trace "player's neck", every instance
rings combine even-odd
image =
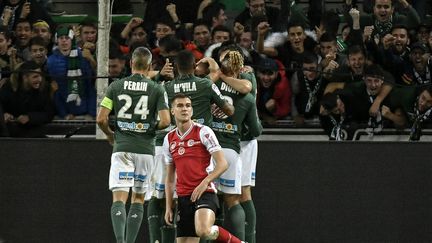
[[[179,133],[181,135],[182,135],[188,131],[193,124],[193,123],[190,119],[189,121],[183,122],[179,122],[178,127],[177,125]]]

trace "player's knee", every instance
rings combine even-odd
[[[139,203],[143,204],[144,203],[145,195],[144,193],[137,193],[133,192],[132,194],[131,201],[133,203]]]
[[[211,228],[203,225],[197,225],[195,231],[196,229],[196,233],[198,237],[203,238],[207,238],[211,233]]]

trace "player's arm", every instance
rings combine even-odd
[[[232,77],[227,76],[221,72],[220,77],[223,81],[229,85],[235,90],[241,93],[241,94],[245,94],[249,93],[252,89],[252,85],[250,81],[246,79],[240,79]]]
[[[191,197],[191,201],[194,202],[201,197],[201,196],[207,189],[209,184],[217,178],[224,172],[228,169],[228,163],[225,158],[215,134],[209,127],[203,127],[200,132],[200,137],[201,143],[205,146],[207,150],[211,155],[216,164],[214,170],[210,173],[203,180],[193,191]]]
[[[248,128],[248,132],[250,136],[254,137],[258,137],[262,132],[263,128],[257,113],[257,110],[255,104],[256,103],[252,103],[248,112],[246,116],[246,124]]]
[[[165,187],[166,203],[165,220],[168,225],[172,225],[173,223],[173,196],[175,188],[175,170],[171,154],[169,150],[169,145],[168,138],[167,134],[164,139],[163,148],[164,159],[165,167],[167,174],[165,180]]]
[[[112,109],[112,100],[107,97],[103,97],[105,98],[102,100],[100,109],[96,119],[98,126],[104,133],[107,137],[108,141],[112,146],[114,142],[114,133],[111,129],[109,125],[109,115]]]
[[[219,89],[216,85],[212,83],[210,93],[211,91],[212,100],[218,107],[222,109],[222,110],[227,116],[231,116],[234,114],[234,110],[235,110],[233,105],[228,103],[224,98]]]
[[[165,110],[159,110],[158,113],[160,119],[157,126],[157,129],[160,130],[164,129],[170,125],[171,120],[170,113],[168,109],[163,109]]]

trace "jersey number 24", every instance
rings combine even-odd
[[[120,118],[131,119],[132,117],[132,113],[128,112],[131,107],[133,104],[131,96],[130,96],[126,94],[122,94],[118,96],[119,101],[120,100],[124,100],[126,102],[125,103],[121,108],[118,113],[117,117]],[[141,115],[141,119],[145,120],[146,118],[149,113],[148,106],[148,96],[142,95],[136,104],[133,111],[133,114],[140,115]]]

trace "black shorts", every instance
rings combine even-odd
[[[178,197],[178,213],[177,232],[177,237],[198,237],[196,234],[194,220],[195,210],[202,208],[207,208],[212,210],[216,214],[219,207],[219,202],[216,194],[208,192],[204,192],[200,198],[197,202],[192,202],[189,196]]]

